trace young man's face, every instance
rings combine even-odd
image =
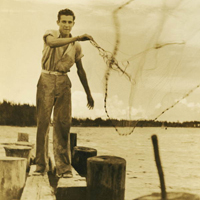
[[[61,15],[60,18],[59,22],[58,20],[57,23],[59,27],[59,30],[62,36],[67,37],[65,36],[69,36],[73,26],[74,26],[75,23],[73,19],[73,16],[69,15],[65,16],[67,15]]]

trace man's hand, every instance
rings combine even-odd
[[[92,36],[88,35],[89,34],[86,34],[79,36],[79,41],[82,41],[93,40]]]
[[[87,98],[87,102],[88,100],[87,106],[89,109],[93,109],[94,105],[94,101],[91,95],[88,95]]]

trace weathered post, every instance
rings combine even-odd
[[[18,141],[20,142],[21,141],[25,142],[29,142],[29,134],[25,133],[18,133]]]
[[[34,148],[35,144],[30,142],[25,142],[21,141],[23,142],[16,142],[12,143],[14,142],[8,143],[0,143],[2,145],[16,145],[23,146],[27,146],[32,148],[30,155],[30,163],[33,164],[35,157],[35,153]]]
[[[17,157],[26,158],[27,160],[27,169],[29,169],[30,165],[30,154],[32,147],[26,146],[10,145],[6,145],[8,146],[4,146],[5,151],[6,155],[6,156],[11,157]]]
[[[159,154],[159,150],[157,137],[156,135],[152,135],[152,141],[154,149],[154,154],[157,168],[159,176],[161,189],[161,195],[163,200],[166,200],[167,199],[166,186],[165,188],[164,174],[161,163],[160,155]]]
[[[26,159],[22,158],[8,157],[0,157],[0,185],[1,183],[0,190],[0,199],[3,200],[20,199],[21,194],[25,183],[26,173]]]
[[[18,142],[14,143],[14,145],[23,146],[27,146],[32,148],[33,149],[35,145],[34,143],[21,141],[22,142]]]
[[[154,150],[154,155],[157,168],[160,180],[160,183],[161,193],[153,193],[149,195],[144,196],[134,199],[135,200],[150,200],[148,199],[155,200],[161,200],[159,199],[166,200],[168,199],[173,200],[195,200],[200,199],[200,197],[197,195],[189,193],[179,192],[168,192],[167,194],[165,186],[164,175],[161,163],[159,152],[158,140],[156,135],[152,135],[151,139],[152,139],[153,146]]]
[[[77,147],[74,147],[72,158],[72,165],[78,173],[82,176],[86,176],[87,172],[87,159],[89,158],[97,155],[97,150],[93,148],[79,146],[75,146]]]
[[[70,133],[70,142],[71,154],[71,158],[73,154],[73,150],[76,145],[77,147],[77,133]]]
[[[23,146],[27,146],[32,148],[30,152],[30,164],[34,164],[35,156],[35,144],[30,142],[16,142],[15,145]]]
[[[94,157],[88,158],[87,165],[87,200],[124,200],[125,192],[125,183],[126,167],[126,163],[125,159],[119,157],[111,156],[98,156]]]

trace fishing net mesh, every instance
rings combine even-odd
[[[107,117],[113,121],[113,126],[120,135],[128,135],[132,133],[136,125],[138,120],[165,120],[169,118],[179,120],[179,116],[183,115],[183,113],[174,113],[173,111],[176,106],[198,89],[200,82],[199,76],[200,68],[200,11],[199,13],[200,4],[200,0],[154,0],[150,1],[146,0],[132,0],[121,5],[113,11],[113,21],[115,32],[115,44],[113,48],[113,52],[108,52],[98,45],[97,41],[91,41],[91,44],[98,49],[100,55],[104,60],[107,66],[105,74],[105,91],[104,106]],[[112,102],[108,101],[109,94],[115,94],[122,98],[123,102],[119,107],[115,107],[115,116],[112,112]],[[125,120],[125,126],[129,127],[128,130],[119,128],[115,123],[116,113],[118,110]]]

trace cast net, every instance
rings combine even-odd
[[[197,119],[200,108],[198,101],[198,88],[200,84],[200,80],[199,76],[200,72],[200,14],[199,10],[200,6],[200,0],[130,0],[117,8],[113,11],[113,15],[115,34],[115,44],[113,48],[113,52],[108,52],[97,44],[96,40],[91,42],[98,50],[100,55],[104,59],[107,66],[107,70],[105,74],[105,94],[104,105],[107,116],[112,122],[117,132],[121,135],[128,135],[132,133],[139,120],[182,121],[189,120],[189,121]],[[117,94],[123,103],[113,109],[112,104],[108,100],[109,95]],[[117,110],[121,119],[124,119],[122,126],[129,127],[128,130],[119,128],[119,123],[115,123],[116,114]]]

